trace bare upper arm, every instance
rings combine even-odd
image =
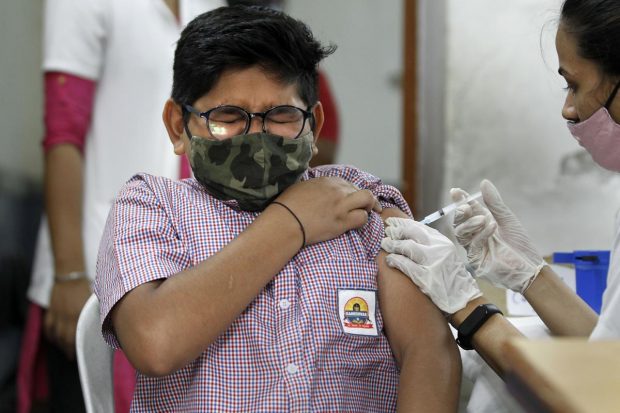
[[[381,250],[377,257],[378,269],[378,285],[380,306],[384,321],[385,331],[396,359],[400,363],[403,352],[411,345],[429,345],[444,341],[446,333],[450,334],[448,325],[446,320],[438,308],[418,288],[408,277],[398,270],[388,266],[385,260],[387,253]],[[397,209],[391,208],[384,210],[381,215],[383,219],[394,216],[407,218],[407,215]]]

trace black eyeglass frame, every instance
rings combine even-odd
[[[279,105],[271,108],[264,112],[249,112],[243,108],[233,105],[221,105],[210,109],[204,112],[201,112],[189,104],[183,104],[181,107],[184,113],[189,113],[194,114],[204,119],[211,138],[218,139],[213,135],[209,126],[209,117],[212,112],[223,107],[228,107],[237,109],[246,114],[246,127],[242,134],[247,134],[251,127],[252,119],[259,116],[262,120],[262,124],[261,129],[263,133],[268,133],[265,128],[265,119],[271,111],[285,107],[286,108],[293,108],[300,111],[303,115],[303,120],[300,130],[296,136],[288,139],[296,139],[300,136],[304,129],[307,118],[310,119],[310,127],[314,131],[315,121],[314,115],[311,111],[314,105],[308,106],[306,110],[292,105]],[[184,125],[189,138],[192,135],[189,130],[188,122],[189,123],[188,117],[184,116]]]

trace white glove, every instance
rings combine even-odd
[[[476,201],[461,206],[455,211],[454,222],[454,230],[457,241],[466,249],[469,262],[477,277],[490,281],[493,285],[522,293],[526,290],[545,264],[541,256],[536,250],[517,217],[512,212],[504,203],[498,191],[490,181],[483,180],[480,186],[484,202],[488,209]],[[469,195],[459,188],[451,190],[451,195],[454,201],[458,201]]]
[[[409,277],[434,303],[439,309],[448,314],[452,314],[464,308],[469,301],[482,295],[475,281],[467,271],[463,262],[458,258],[456,247],[449,239],[434,229],[411,219],[391,217],[386,220],[385,232],[387,237],[382,240],[382,248],[390,254],[386,258],[387,264],[391,267],[398,269]]]

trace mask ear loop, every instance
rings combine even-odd
[[[620,81],[618,81],[612,92],[606,102],[604,106],[607,109],[609,109],[609,107],[613,101],[619,89],[620,85]]]

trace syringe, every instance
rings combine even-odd
[[[448,214],[456,209],[461,205],[477,199],[481,197],[481,192],[477,192],[461,200],[448,205],[431,214],[427,216],[419,222],[427,225],[431,223]]]

